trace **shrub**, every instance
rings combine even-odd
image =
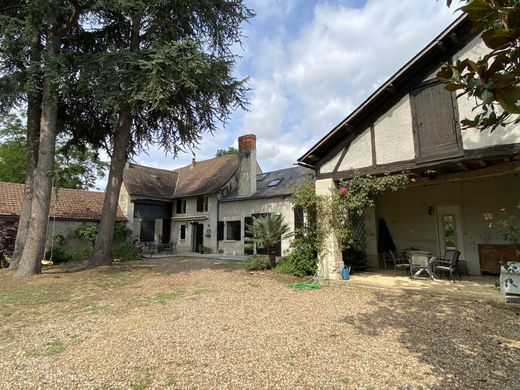
[[[283,257],[274,270],[280,273],[286,273],[301,277],[306,276],[311,276],[315,274],[317,267],[317,253],[312,241],[304,237],[296,238],[292,243],[293,249],[287,256]]]
[[[121,261],[130,261],[139,259],[140,256],[138,248],[136,246],[132,245],[125,244],[116,249],[112,251],[112,258],[116,259],[116,258],[120,260]]]
[[[271,269],[271,263],[268,257],[264,256],[255,255],[245,259],[243,265],[245,269],[249,271],[253,271]]]

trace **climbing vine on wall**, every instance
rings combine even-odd
[[[330,217],[330,226],[333,230],[337,238],[341,249],[355,249],[360,250],[360,244],[359,234],[353,222],[363,217],[365,213],[369,208],[374,206],[374,197],[379,194],[388,191],[395,191],[403,188],[409,183],[409,176],[405,173],[400,173],[391,175],[375,176],[368,175],[364,176],[354,176],[352,179],[339,181],[337,188],[332,193],[330,199],[323,204],[329,208],[328,213]]]

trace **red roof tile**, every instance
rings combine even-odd
[[[75,189],[68,189],[60,188],[57,192],[53,190],[51,204],[50,216],[58,219],[75,220],[85,220],[98,221],[100,220],[104,197],[104,192],[98,192]],[[24,184],[0,182],[0,215],[9,216],[19,216],[23,197]],[[122,210],[118,206],[117,220],[127,220]]]

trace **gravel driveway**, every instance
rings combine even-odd
[[[248,273],[231,261],[177,257],[123,264],[93,270],[59,269],[27,281],[13,281],[8,271],[0,271],[0,389],[343,389],[520,389],[520,313],[518,309],[439,296],[335,285],[316,290],[303,291],[287,288],[292,279],[270,273]]]

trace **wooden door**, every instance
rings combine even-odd
[[[458,156],[463,154],[458,121],[457,108],[453,94],[445,89],[443,84],[439,83],[431,83],[411,92],[411,100],[416,160],[420,162],[436,160]]]
[[[193,249],[191,249],[195,252],[199,252],[201,249],[202,244],[203,246],[204,225],[199,223],[195,223],[191,226],[193,226]]]

